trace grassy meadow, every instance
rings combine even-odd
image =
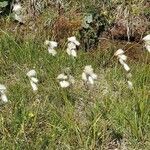
[[[77,52],[77,58],[73,59],[66,53],[67,43],[67,38],[71,36],[76,36],[78,40],[82,39],[79,34],[79,29],[86,10],[92,12],[96,7],[100,7],[103,14],[110,28],[114,22],[115,17],[124,14],[129,16],[122,19],[129,19],[131,24],[133,17],[143,14],[147,17],[150,13],[146,6],[149,6],[147,2],[138,0],[128,1],[121,1],[119,0],[107,2],[85,0],[79,1],[72,1],[66,0],[63,9],[57,7],[47,8],[37,17],[32,16],[30,21],[23,24],[14,21],[10,13],[0,18],[0,83],[6,86],[7,90],[6,94],[8,98],[8,103],[3,103],[0,97],[0,150],[150,150],[150,59],[150,55],[141,41],[142,36],[149,34],[149,29],[144,32],[140,30],[141,34],[139,41],[125,42],[125,44],[117,44],[122,42],[114,39],[110,42],[106,42],[111,36],[96,37],[99,41],[97,47],[86,52],[81,44]],[[125,71],[113,54],[120,48],[124,49],[128,57],[127,62],[131,69],[133,89],[129,89],[128,86]],[[91,65],[98,77],[93,87],[87,88],[82,80],[82,73],[86,65]],[[61,88],[56,77],[69,67],[71,74],[75,79],[75,84],[68,88]],[[27,72],[32,69],[36,70],[38,80],[38,91],[34,92],[31,87]],[[48,53],[47,46],[44,45],[45,40],[54,40],[58,42],[57,55],[53,56]],[[114,9],[121,3],[122,12]],[[92,28],[87,36],[96,31]],[[130,13],[125,14],[128,8]],[[101,26],[101,19],[99,23]]]
[[[83,150],[90,149],[137,149],[148,150],[150,146],[150,132],[150,111],[149,107],[150,101],[150,77],[149,64],[146,62],[137,62],[129,61],[129,64],[132,69],[132,81],[134,84],[134,90],[129,90],[126,83],[123,70],[120,64],[115,60],[111,60],[111,65],[103,68],[103,63],[111,57],[111,49],[103,54],[100,50],[93,53],[79,51],[77,59],[73,60],[66,54],[65,49],[58,49],[58,55],[54,57],[48,54],[47,50],[42,42],[30,41],[19,44],[12,37],[12,36],[3,32],[0,39],[0,83],[5,84],[8,91],[7,93],[9,102],[5,104],[1,104],[0,127],[0,149],[85,149]],[[98,79],[94,87],[90,90],[86,89],[81,79],[81,74],[85,65],[91,64],[98,76]],[[66,89],[61,89],[56,78],[65,67],[70,67],[72,75],[74,76],[76,81],[74,87]],[[26,75],[27,71],[34,68],[37,72],[37,76],[40,81],[38,85],[39,89],[37,92],[33,92],[29,83],[29,80]],[[148,57],[149,53],[143,50],[143,57]]]

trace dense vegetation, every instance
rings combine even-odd
[[[149,25],[150,5],[148,0],[102,0],[78,0],[74,1],[66,0],[62,1],[44,0],[38,0],[31,4],[28,0],[21,1],[23,21],[19,22],[14,19],[13,7],[15,2],[3,0],[0,4],[0,84],[5,84],[7,91],[8,103],[3,103],[1,99],[0,112],[0,149],[16,149],[20,150],[25,149],[30,149],[87,150],[134,150],[150,150],[150,111],[149,107],[150,103],[150,54],[145,48],[142,42],[142,38],[149,33],[150,26]],[[123,49],[128,57],[127,62],[131,69],[133,89],[129,89],[127,84],[126,73],[114,55],[119,48]],[[98,77],[93,87],[87,88],[82,80],[81,75],[86,65],[91,65]],[[68,68],[75,79],[75,84],[68,88],[61,88],[57,79],[58,75]],[[77,54],[77,58],[73,59],[66,54],[67,42],[67,38],[75,35],[81,44],[78,48]],[[30,69],[36,69],[38,81],[38,91],[33,92],[29,80],[26,74]],[[47,48],[44,43],[47,40],[53,40],[58,42],[57,55],[53,56],[48,53]]]

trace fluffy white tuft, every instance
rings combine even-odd
[[[116,56],[124,54],[124,50],[120,49],[119,49],[113,54]]]
[[[72,42],[78,46],[80,45],[79,40],[78,42],[75,36],[71,36],[73,37],[69,37],[68,40],[70,42]]]
[[[27,74],[28,77],[32,77],[36,76],[36,71],[34,70],[30,70]]]
[[[70,83],[69,82],[64,80],[65,81],[60,81],[59,83],[62,88],[66,88],[70,86]]]

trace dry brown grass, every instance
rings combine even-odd
[[[79,30],[81,28],[82,22],[82,15],[80,13],[72,12],[71,11],[70,16],[69,18],[67,13],[67,15],[62,15],[58,17],[55,21],[53,28],[53,34],[55,37],[57,41],[62,41],[63,39],[67,39],[66,38],[76,34]]]

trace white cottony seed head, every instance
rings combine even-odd
[[[119,49],[113,54],[116,56],[124,54],[124,50],[120,49]]]
[[[35,77],[31,77],[31,81],[35,83],[38,83],[38,79]]]
[[[76,39],[76,38],[74,35],[73,37],[69,37],[68,40],[69,44],[68,42],[67,49],[67,54],[73,57],[73,58],[76,57],[77,57],[76,45],[77,46],[81,45],[80,44]]]
[[[85,66],[84,72],[87,74],[93,74],[93,69],[91,65],[86,65],[88,66]]]
[[[73,37],[69,37],[68,40],[68,41],[73,43],[77,45],[78,47],[80,45],[79,40],[78,42],[75,36],[71,36]]]
[[[94,85],[94,80],[91,75],[90,77],[89,75],[88,80],[88,82],[92,85]]]
[[[55,56],[57,53],[57,51],[51,48],[48,48],[48,52],[51,54],[53,55],[51,56]]]
[[[82,80],[88,85],[94,85],[94,81],[97,79],[97,75],[93,72],[93,69],[91,65],[87,65],[87,67],[86,65],[82,74]]]
[[[58,43],[54,41],[50,41],[46,40],[45,43],[45,45],[48,45],[48,52],[53,56],[54,56],[58,53],[57,52],[55,49],[58,45]]]
[[[142,39],[145,41],[150,41],[150,34],[146,36]]]
[[[59,83],[62,88],[66,88],[70,86],[70,83],[68,81],[62,80],[64,81],[60,81]]]
[[[58,45],[58,43],[54,41],[52,41],[46,40],[44,44],[50,46],[52,48],[56,48]]]
[[[72,42],[69,42],[67,46],[67,48],[71,50],[72,49],[76,49],[76,44]]]
[[[127,56],[123,54],[119,55],[118,54],[118,58],[123,60],[124,61],[128,60],[127,59]]]
[[[77,53],[75,49],[71,49],[67,48],[67,54],[73,57],[73,58],[76,57],[77,57]]]
[[[31,80],[30,81],[31,86],[33,90],[33,91],[37,91],[38,89],[37,84]]]
[[[7,90],[6,89],[6,87],[4,85],[0,84],[0,92],[3,91]]]
[[[15,4],[13,8],[13,12],[17,13],[21,11],[22,9],[22,8],[21,4],[17,3],[19,4]]]
[[[68,79],[67,74],[66,76],[63,72],[62,74],[58,75],[57,79],[60,80],[64,80]]]
[[[47,45],[51,44],[50,43],[49,39],[48,41],[47,39],[44,44]]]
[[[129,89],[133,89],[133,83],[131,81],[127,81]]]
[[[12,10],[14,14],[14,19],[19,22],[21,23],[25,22],[24,21],[23,22],[24,18],[22,14],[22,7],[20,3],[17,4],[17,3],[13,6],[13,10]]]
[[[130,71],[130,68],[125,61],[127,60],[127,57],[124,55],[118,55],[119,61],[120,63],[124,68],[127,72]]]
[[[76,44],[74,42],[70,41],[69,42],[67,46],[67,54],[73,57],[73,58],[76,57],[77,57],[76,46]],[[68,39],[69,39],[69,38],[68,37]]]
[[[145,46],[149,53],[150,51],[150,45],[147,45]]]
[[[15,14],[14,17],[14,19],[21,23],[23,23],[23,17],[20,15]]]
[[[143,40],[145,43],[145,47],[148,51],[149,53],[150,51],[150,34],[146,36],[143,38]]]
[[[90,75],[92,76],[91,77],[95,80],[97,79],[97,75],[94,73]]]
[[[8,99],[5,93],[3,94],[1,94],[1,98],[4,103],[8,102]]]
[[[85,72],[83,72],[82,75],[82,80],[86,82],[88,80],[87,76]]]
[[[128,73],[130,70],[130,68],[125,62],[123,66],[124,68]]]
[[[59,74],[57,77],[57,80],[59,80],[59,83],[62,88],[66,88],[74,84],[75,82],[74,77],[69,74],[61,73],[63,74]]]
[[[33,90],[33,91],[37,91],[38,89],[37,85],[38,81],[38,79],[36,77],[37,74],[35,70],[30,70],[27,74],[27,75],[29,78],[31,86]]]
[[[54,41],[50,41],[50,47],[52,48],[56,48],[58,45],[58,43]]]
[[[76,57],[77,57],[77,53],[76,50],[72,50],[70,51],[71,55],[71,56]]]
[[[27,74],[28,77],[32,77],[36,76],[36,71],[34,70],[30,70]]]
[[[6,93],[6,87],[4,85],[0,84],[0,91],[1,99],[4,103],[8,102],[8,101],[7,97],[5,93]]]

